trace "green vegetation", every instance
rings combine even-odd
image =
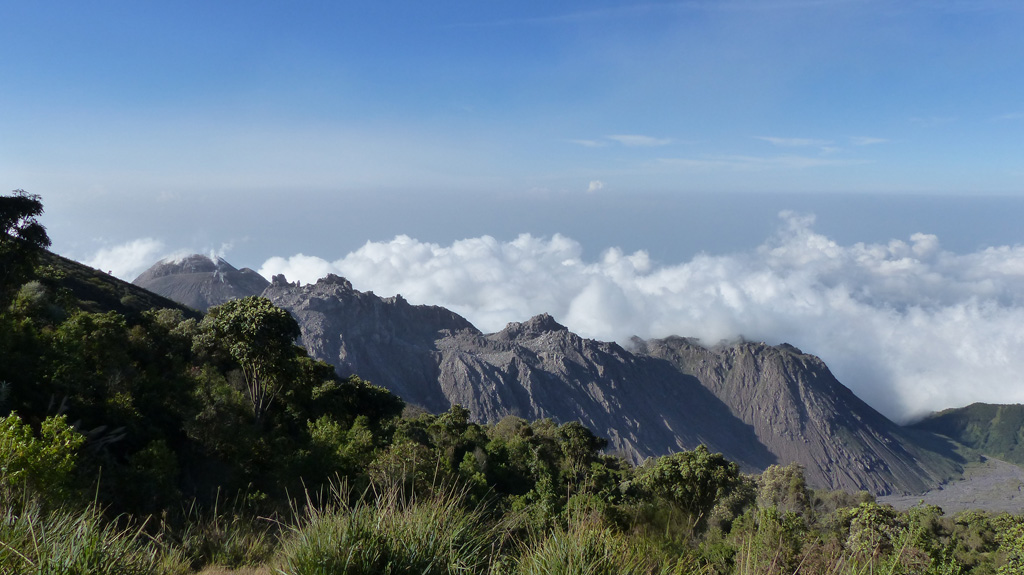
[[[29,194],[23,190],[16,190],[9,196],[0,196],[0,288],[0,303],[7,302],[11,288],[21,284],[32,271],[39,253],[45,248],[50,246],[51,242],[45,229],[36,219],[44,212],[41,198],[37,195]]]
[[[1024,562],[1024,518],[973,512],[946,518],[939,508],[922,506],[905,513],[875,503],[868,495],[809,490],[799,466],[773,467],[757,476],[741,475],[736,465],[702,447],[651,460],[638,467],[601,451],[607,443],[580,424],[508,417],[492,425],[477,425],[460,405],[435,415],[407,406],[389,391],[354,377],[339,380],[331,366],[311,358],[293,342],[298,332],[293,318],[263,298],[246,298],[215,308],[202,317],[176,307],[145,307],[146,294],[30,249],[31,271],[4,280],[3,293],[10,294],[0,313],[0,574],[106,573],[183,575],[246,568],[269,574],[427,573],[504,574],[717,574],[1014,573]]]
[[[962,444],[1001,459],[1018,464],[1024,464],[1024,405],[999,405],[976,403],[962,408],[948,409],[932,415],[915,424],[914,427],[947,436]]]

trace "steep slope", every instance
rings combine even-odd
[[[283,276],[275,276],[271,285],[261,294],[278,306],[290,311],[300,324],[303,343],[311,356],[331,363],[342,376],[357,374],[362,378],[386,387],[408,402],[420,405],[432,411],[442,411],[451,407],[438,383],[440,357],[434,342],[450,332],[460,330],[479,333],[467,320],[444,308],[431,306],[412,306],[399,295],[382,299],[370,292],[358,292],[343,278],[331,274],[315,283],[302,286],[287,282]]]
[[[930,415],[909,427],[943,435],[985,454],[1024,466],[1024,405],[1018,404],[1007,405],[976,403],[965,407],[944,410]]]
[[[138,286],[121,280],[107,273],[50,252],[43,252],[40,257],[39,265],[51,270],[43,275],[53,277],[52,283],[57,287],[67,289],[77,302],[79,307],[85,311],[102,313],[112,311],[131,317],[148,310],[165,308],[182,310],[186,316],[197,317],[199,314],[175,301]]]
[[[614,449],[638,463],[648,456],[692,448],[701,443],[725,453],[747,470],[762,469],[777,459],[757,441],[750,427],[737,419],[694,378],[686,376],[660,359],[635,355],[614,344],[581,338],[545,314],[523,323],[512,323],[499,333],[484,335],[465,331],[446,336],[436,343],[441,356],[439,380],[447,401],[467,406],[476,419],[492,423],[509,414],[531,419],[551,417],[559,421],[579,420],[600,435],[607,437]]]
[[[204,255],[195,254],[183,258],[162,260],[138,276],[132,283],[153,292],[195,309],[203,311],[230,300],[259,294],[270,284],[267,280],[249,268],[237,269],[221,258],[214,260]]]
[[[292,285],[279,275],[263,295],[294,314],[302,328],[302,339],[311,355],[332,363],[342,375],[354,373],[390,389],[407,400],[438,412],[457,402],[467,407],[477,421],[494,422],[509,414],[528,418],[551,417],[559,421],[579,420],[610,441],[614,448],[633,461],[705,444],[754,472],[773,463],[800,462],[812,486],[867,490],[877,494],[923,491],[959,470],[947,445],[931,434],[902,429],[862,402],[836,380],[820,360],[791,347],[744,343],[709,350],[682,338],[633,342],[634,350],[578,337],[546,315],[510,325],[496,334],[483,334],[463,318],[441,307],[411,305],[400,296],[384,298],[354,290],[348,281],[333,275],[307,286]]]
[[[895,486],[911,492],[919,492],[959,471],[952,450],[936,438],[901,428],[858,398],[847,388],[837,381],[822,361],[790,345],[770,346],[763,343],[741,342],[707,349],[686,338],[673,337],[659,340],[635,341],[637,352],[668,360],[682,372],[696,378],[728,406],[732,414],[752,426],[758,439],[782,461],[801,463],[809,483],[834,489],[864,489],[873,493],[885,493]]]

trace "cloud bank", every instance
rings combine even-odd
[[[410,302],[446,306],[489,332],[545,311],[584,337],[625,342],[633,334],[648,338],[675,334],[696,337],[709,344],[738,337],[773,343],[789,342],[823,358],[841,381],[886,415],[902,421],[936,410],[981,401],[997,403],[1024,402],[1024,328],[1024,246],[993,247],[965,255],[944,251],[935,235],[920,234],[882,244],[841,245],[813,230],[814,217],[784,212],[778,232],[750,252],[699,256],[680,264],[657,264],[643,251],[628,254],[612,247],[594,261],[583,260],[581,244],[560,234],[546,239],[525,235],[506,242],[485,236],[442,246],[400,236],[388,242],[371,242],[335,261],[304,255],[271,258],[258,270],[266,277],[281,273],[293,281],[312,282],[330,272],[349,278],[355,287],[385,296],[400,293]]]
[[[127,243],[99,250],[90,258],[82,262],[89,266],[110,273],[115,276],[130,281],[160,258],[165,249],[163,242],[153,238],[142,238]]]

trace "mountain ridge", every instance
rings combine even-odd
[[[801,463],[810,485],[832,489],[865,490],[876,494],[921,492],[960,472],[962,466],[948,443],[926,432],[903,429],[870,407],[837,381],[821,360],[787,344],[777,346],[741,341],[708,348],[684,337],[644,340],[635,337],[627,346],[582,338],[545,313],[509,325],[497,332],[486,335],[456,313],[439,306],[412,305],[400,295],[384,298],[354,289],[348,280],[332,274],[312,284],[291,283],[277,275],[260,294],[293,314],[302,329],[301,341],[312,356],[332,364],[341,376],[356,374],[436,413],[458,403],[469,409],[474,420],[490,424],[510,415],[532,420],[549,417],[561,422],[578,420],[609,440],[610,448],[637,464],[644,459],[705,444],[754,473],[773,464]]]
[[[964,407],[947,409],[933,413],[908,426],[914,429],[940,434],[986,454],[1019,465],[1024,465],[1024,404],[1000,404],[974,403]]]

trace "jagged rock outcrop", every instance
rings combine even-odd
[[[237,269],[221,258],[213,259],[209,256],[194,254],[183,258],[162,260],[138,276],[132,283],[140,287],[197,310],[203,311],[233,299],[260,294],[270,283],[256,272],[248,268]]]
[[[283,276],[276,276],[273,283],[261,294],[278,306],[290,311],[300,324],[302,342],[311,356],[331,363],[342,377],[355,374],[376,384],[385,386],[408,402],[420,405],[432,411],[442,411],[451,407],[438,382],[440,358],[435,341],[453,331],[479,332],[464,318],[442,307],[411,305],[399,295],[387,298],[379,298],[371,292],[357,292],[347,280],[331,274],[315,283],[302,286],[287,282]]]
[[[609,440],[612,449],[637,462],[648,456],[689,449],[701,444],[725,453],[747,470],[760,470],[777,459],[757,441],[752,429],[734,416],[694,378],[684,375],[663,360],[632,354],[617,344],[580,338],[545,313],[522,323],[511,323],[502,331],[487,335],[465,331],[450,334],[435,342],[440,356],[439,383],[448,402],[465,405],[478,421],[496,422],[508,414],[530,419],[549,417],[561,422],[577,420]]]
[[[811,484],[836,489],[864,489],[873,493],[886,493],[895,486],[910,492],[922,492],[958,471],[950,457],[953,453],[937,438],[900,427],[863,402],[837,380],[819,358],[804,353],[791,345],[769,346],[763,343],[741,342],[707,348],[688,338],[671,337],[664,339],[633,342],[638,353],[668,360],[681,372],[696,378],[728,407],[733,415],[752,427],[759,441],[782,461],[799,463],[805,467],[805,475]]]
[[[278,277],[263,295],[294,314],[302,328],[302,342],[313,356],[333,364],[342,375],[357,374],[435,412],[458,403],[468,408],[476,421],[494,422],[509,414],[531,419],[551,417],[561,422],[578,420],[609,440],[612,448],[635,461],[705,444],[753,472],[774,463],[798,462],[806,467],[809,482],[814,486],[869,491],[876,494],[923,491],[957,471],[948,449],[936,436],[899,428],[837,382],[822,361],[791,346],[770,346],[745,342],[709,349],[683,338],[631,342],[633,349],[579,337],[545,314],[485,335],[455,313],[440,307],[411,305],[400,296],[382,298],[353,289],[349,281],[333,275],[303,287]]]

